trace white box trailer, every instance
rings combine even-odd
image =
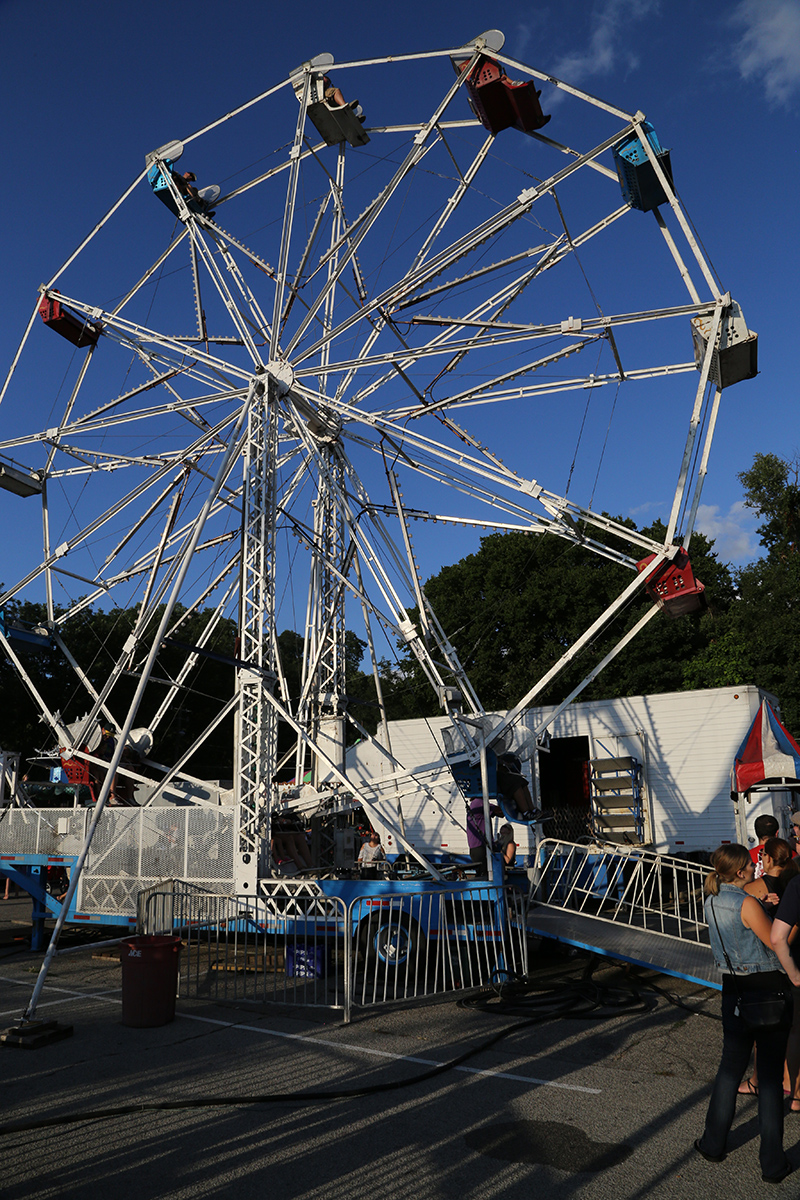
[[[730,775],[734,757],[765,698],[779,712],[776,697],[752,685],[741,686],[574,703],[555,717],[556,707],[530,708],[523,718],[530,732],[547,729],[549,749],[538,749],[523,766],[539,805],[554,816],[538,828],[537,836],[579,841],[598,836],[598,814],[607,839],[626,844],[645,844],[658,852],[680,856],[711,851],[724,842],[756,843],[752,822],[762,811],[775,814],[786,833],[793,792],[762,791],[732,800]],[[365,741],[347,751],[347,774],[380,792],[381,802],[396,825],[398,809],[403,811],[407,838],[417,849],[434,857],[467,854],[464,802],[445,765],[442,731],[449,723],[444,717],[390,722],[391,756],[426,784],[427,792],[408,791],[405,782],[392,783],[397,769],[377,747]],[[530,864],[535,847],[533,835],[525,826],[516,825],[520,862]],[[390,830],[378,826],[388,853],[398,852]],[[638,819],[625,821],[620,813],[637,807]],[[618,806],[612,807],[621,787],[628,789]],[[614,784],[615,772],[629,781]],[[494,833],[502,821],[494,820]]]
[[[533,732],[546,724],[550,734],[550,755],[538,751],[535,778],[539,804],[555,813],[555,821],[545,826],[545,835],[575,840],[590,833],[591,805],[586,804],[586,786],[581,793],[578,777],[581,769],[588,775],[588,792],[592,792],[592,761],[630,758],[642,765],[639,773],[642,841],[656,851],[680,856],[699,851],[711,851],[724,842],[740,841],[749,847],[757,842],[752,823],[761,812],[774,813],[786,833],[792,793],[763,791],[731,800],[731,774],[734,758],[765,698],[779,714],[778,700],[762,689],[747,685],[576,703],[548,723],[548,708],[529,710],[525,723]]]

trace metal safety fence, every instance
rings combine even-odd
[[[218,893],[233,892],[234,811],[230,808],[173,807],[107,808],[100,817],[81,877],[76,898],[77,911],[125,920],[136,915],[138,894],[159,880],[176,876]],[[58,859],[76,858],[81,852],[92,815],[91,809],[71,807],[49,809],[5,806],[0,812],[0,854],[21,863],[35,855]]]
[[[145,934],[179,933],[183,941],[178,995],[219,1001],[323,1007],[340,1011],[347,1022],[353,1005],[369,1007],[399,1000],[408,1001],[525,977],[528,968],[524,894],[516,889],[489,885],[444,889],[403,887],[402,891],[357,896],[347,905],[342,898],[324,894],[316,883],[289,880],[263,883],[258,897],[219,895],[175,879],[150,888],[139,896],[138,931]]]
[[[342,1010],[345,1021],[349,1020],[349,958],[346,947],[346,906],[342,900],[314,891],[309,884],[287,884],[268,894],[241,896],[216,895],[178,880],[152,888],[140,897],[137,928],[143,934],[174,933],[182,937],[178,995],[222,1002],[271,1003]]]
[[[578,844],[549,839],[542,842],[531,890],[531,898],[539,903],[694,943],[707,943],[707,926],[703,911],[703,886],[708,867],[638,848],[614,847],[595,844]]]
[[[359,897],[350,904],[349,913],[354,964],[351,974],[354,1004],[367,1006],[501,983],[527,974],[527,942],[525,932],[525,897],[520,891],[499,886],[484,885],[466,888],[437,890],[423,889],[373,897]]]

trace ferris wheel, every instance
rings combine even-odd
[[[209,623],[147,722],[156,762],[159,732],[222,618],[237,618],[236,690],[186,755],[159,768],[173,779],[224,717],[236,713],[240,870],[247,874],[279,762],[277,727],[292,728],[294,775],[344,783],[347,708],[344,633],[355,628],[366,646],[381,703],[378,660],[399,641],[414,655],[464,745],[474,751],[482,703],[424,594],[415,548],[441,534],[440,562],[478,530],[553,535],[631,568],[630,581],[614,603],[490,734],[507,745],[522,709],[643,588],[664,607],[691,609],[703,601],[687,557],[722,387],[755,373],[755,336],[711,269],[674,190],[671,159],[648,122],[503,54],[503,35],[492,30],[462,47],[337,64],[323,53],[217,122],[148,153],[142,173],[41,293],[2,392],[8,435],[0,443],[0,485],[41,500],[43,540],[0,600],[45,602],[48,620],[37,635],[57,643],[76,679],[78,730],[36,698],[58,744],[80,753],[91,726],[104,716],[128,739],[165,638],[179,642],[187,613],[210,611]],[[70,622],[91,606],[137,608],[136,623],[104,686],[95,686],[62,637]],[[620,511],[619,476],[633,498],[647,486],[663,501],[664,544],[603,514]],[[300,696],[290,694],[278,644],[284,626],[303,634]],[[134,703],[126,713],[115,709],[115,686],[123,675],[138,680]],[[7,629],[0,641],[28,687],[34,688]]]

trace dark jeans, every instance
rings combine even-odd
[[[763,1175],[777,1176],[784,1170],[787,1160],[783,1150],[784,1099],[783,1094],[783,1068],[791,1017],[778,1027],[754,1032],[748,1029],[741,1017],[735,1014],[736,990],[724,989],[722,999],[723,1048],[720,1065],[713,1087],[700,1148],[711,1156],[724,1155],[726,1148],[726,1139],[734,1117],[738,1087],[747,1069],[754,1043],[757,1051],[758,1090],[758,1115],[760,1138],[760,1162]]]
[[[477,847],[471,847],[469,851],[472,863],[477,867],[476,876],[477,879],[488,879],[488,873],[486,848],[482,846]]]

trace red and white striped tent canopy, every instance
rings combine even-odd
[[[759,784],[769,781],[795,780],[800,781],[800,747],[780,722],[769,703],[764,699],[744,740],[736,753],[731,774],[732,792],[742,793]]]

